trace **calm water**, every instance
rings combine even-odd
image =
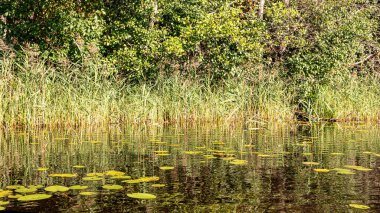
[[[264,127],[257,129],[189,128],[185,129],[169,127],[115,128],[89,131],[85,130],[75,130],[56,132],[41,131],[37,132],[1,132],[0,141],[0,189],[13,191],[8,195],[3,197],[0,201],[10,201],[9,205],[4,205],[5,211],[28,212],[268,212],[380,212],[380,154],[380,135],[379,126],[346,125],[319,125],[312,126],[304,125],[294,126]],[[18,194],[12,189],[5,189],[11,185],[41,185],[45,187],[53,185],[71,186],[76,185],[85,185],[90,187],[82,191],[98,192],[96,195],[88,196],[80,195],[78,190],[52,193],[40,188],[36,193],[44,193],[54,195],[50,198],[38,201],[22,202],[6,196]],[[101,180],[95,181],[86,181],[82,179],[89,173],[103,173],[111,170],[123,171],[134,180],[143,177],[159,177],[157,181],[134,183],[126,183],[122,180],[98,174]],[[138,192],[153,194],[157,198],[149,200],[142,200],[128,197],[127,194]],[[106,184],[115,184],[123,186],[122,190],[108,190],[101,187]],[[76,177],[52,177],[48,175],[61,173],[76,174]],[[369,210],[354,209],[348,204],[359,204],[369,206]],[[337,174],[341,171],[333,168],[343,168],[355,174]],[[315,172],[317,168],[331,169],[325,173]],[[161,170],[162,166],[172,166],[173,170]],[[78,165],[85,166],[84,168],[73,168]],[[152,184],[166,184],[161,187]]]

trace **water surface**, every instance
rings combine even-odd
[[[3,205],[6,211],[31,212],[220,212],[380,212],[380,134],[378,126],[337,124],[317,124],[315,125],[279,126],[275,127],[263,126],[248,129],[218,128],[130,127],[126,128],[112,127],[106,129],[88,130],[81,129],[61,131],[2,131],[0,139],[0,189],[11,191],[10,195],[21,194],[8,189],[10,185],[19,185],[27,187],[31,185],[43,185],[36,193],[45,193],[53,196],[48,199],[38,201],[22,202],[4,195],[0,201],[10,201],[9,205]],[[66,192],[46,192],[44,188],[52,185],[70,186],[77,185],[87,185],[88,189],[82,190],[98,193],[91,196],[80,195],[78,190],[70,190]],[[123,179],[116,179],[103,174],[111,170],[123,172],[133,180],[143,177],[155,177],[153,181],[136,183],[125,183]],[[144,200],[132,198],[126,195],[136,192],[154,194],[156,199]],[[90,173],[101,173],[98,181],[86,181],[82,179]],[[106,184],[114,184],[123,186],[121,190],[110,190],[101,188]],[[348,204],[359,204],[370,207],[367,211],[354,208]],[[75,177],[51,177],[52,174],[75,174]],[[76,168],[72,166],[82,166],[85,168]],[[166,166],[168,170],[159,169]]]

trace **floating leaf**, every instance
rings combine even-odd
[[[83,196],[90,196],[97,195],[97,192],[80,192],[79,194]]]
[[[7,189],[15,189],[22,188],[25,186],[19,185],[11,185],[4,187]]]
[[[185,151],[184,154],[191,155],[197,155],[203,153],[199,151]]]
[[[57,177],[68,178],[72,178],[77,177],[77,174],[62,173],[53,173],[55,174],[50,174],[49,177]]]
[[[54,192],[65,192],[69,190],[69,188],[64,186],[57,185],[54,185],[52,186],[47,187],[46,186],[45,191]]]
[[[327,169],[318,168],[313,170],[316,172],[321,173],[327,173],[331,170]]]
[[[18,194],[14,194],[16,195],[9,195],[8,198],[11,199],[16,199],[23,196],[24,195]]]
[[[155,199],[156,197],[155,195],[146,193],[130,193],[132,194],[127,194],[127,196],[132,198],[139,199]]]
[[[168,166],[163,166],[159,168],[161,169],[159,170],[172,170],[176,167]]]
[[[24,187],[20,188],[19,188],[15,190],[15,192],[20,193],[32,193],[37,191],[37,188],[33,187],[28,188]]]
[[[372,171],[372,169],[363,167],[363,166],[348,165],[343,166],[346,168],[353,169],[359,171]]]
[[[350,207],[360,209],[365,209],[363,210],[367,209],[370,209],[370,207],[365,205],[359,204],[349,204]]]
[[[43,194],[31,194],[33,195],[28,195],[22,196],[18,198],[18,201],[34,201],[46,199],[50,198],[53,195]]]
[[[0,206],[7,205],[11,202],[8,201],[0,201]]]
[[[125,172],[118,171],[112,170],[105,172],[104,174],[108,176],[121,176],[125,175]]]
[[[5,209],[5,207],[0,206],[0,211],[4,211]]]
[[[95,177],[95,176],[99,177],[103,177],[104,175],[104,173],[88,173],[87,176],[90,177]]]
[[[6,191],[0,191],[0,198],[5,197],[6,197],[12,193],[12,191],[8,190],[4,190]]]
[[[114,190],[119,190],[123,188],[123,186],[119,185],[103,185],[102,187],[103,189]]]
[[[166,186],[165,184],[152,184],[151,186],[156,188],[160,188]]]
[[[171,154],[163,153],[161,154],[157,154],[157,156],[169,156]]]
[[[84,181],[97,181],[104,180],[102,178],[98,177],[85,177],[81,179]]]
[[[337,174],[348,175],[354,175],[355,173],[348,169],[336,168],[332,169],[338,172],[337,173]]]
[[[38,170],[36,171],[47,171],[49,169],[44,167],[40,167],[36,169]]]
[[[248,161],[244,160],[236,160],[238,159],[231,161],[230,164],[237,165],[245,165],[249,162]]]
[[[74,190],[83,190],[88,188],[88,186],[80,185],[72,185],[74,186],[70,186],[69,189]]]

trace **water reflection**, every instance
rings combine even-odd
[[[4,201],[10,200],[10,204],[4,206],[7,211],[36,212],[68,211],[121,212],[137,211],[150,212],[289,212],[341,212],[358,211],[347,204],[354,203],[369,206],[372,212],[380,211],[380,162],[380,133],[377,126],[316,124],[316,125],[283,126],[247,129],[175,128],[170,127],[160,128],[113,128],[95,130],[41,131],[2,132],[0,139],[0,162],[1,188],[5,190],[7,186],[18,184],[25,186],[36,185],[60,185],[64,186],[85,185],[90,187],[84,191],[99,192],[94,196],[81,196],[78,191],[72,190],[60,193],[53,193],[53,197],[47,200],[31,202],[19,202],[6,196],[0,199]],[[155,176],[159,177],[159,181],[130,184],[103,175],[100,181],[83,181],[88,173],[102,173],[110,170],[115,170],[124,172],[133,179]],[[141,192],[157,195],[155,200],[143,200],[128,198],[126,193]],[[124,186],[122,190],[108,190],[101,188],[105,184],[116,184]],[[49,177],[54,173],[78,174],[73,178]],[[337,174],[336,168],[348,169],[353,175]],[[322,168],[332,170],[326,173],[317,173],[314,168]],[[246,160],[240,165],[230,164],[233,159]],[[173,166],[174,170],[161,170],[161,166]],[[354,165],[373,170],[369,171],[358,170]],[[305,162],[314,162],[320,165],[305,165]],[[152,184],[166,184],[162,187],[152,187]],[[37,170],[42,167],[48,168],[47,172]],[[50,193],[41,188],[38,193]],[[84,165],[84,168],[72,167],[76,165]]]

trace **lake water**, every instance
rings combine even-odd
[[[313,125],[267,126],[247,129],[198,127],[194,128],[154,127],[131,127],[127,128],[111,127],[107,129],[88,130],[0,132],[0,189],[0,203],[5,211],[24,212],[364,212],[380,212],[380,135],[379,126],[347,124],[317,124]],[[53,185],[67,186],[81,185],[89,187],[82,190],[74,190],[63,187],[61,192],[46,191],[45,188]],[[36,194],[49,194],[47,199],[35,201],[19,201],[21,196]],[[133,198],[133,193],[147,193],[148,199]],[[122,189],[104,189],[103,185],[118,185],[113,187]],[[80,192],[95,192],[91,196]]]

